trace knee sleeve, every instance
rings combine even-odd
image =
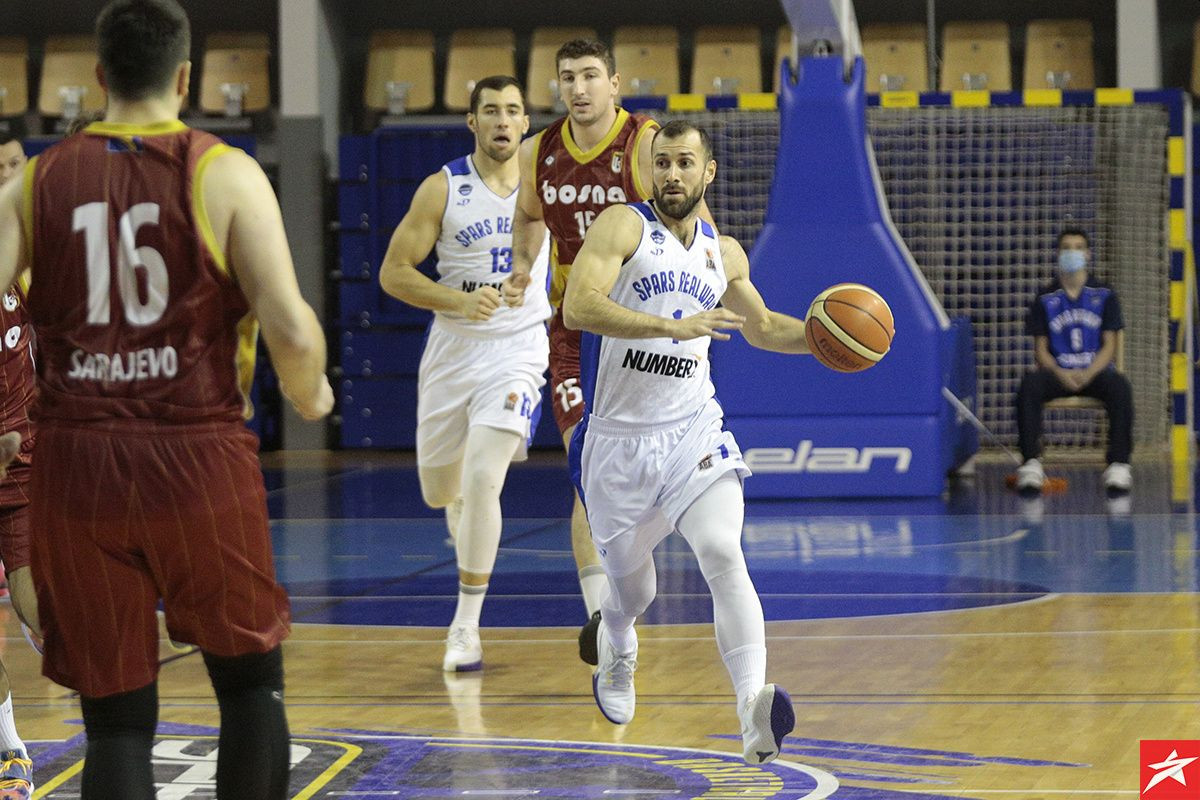
[[[652,558],[648,558],[639,568],[629,575],[610,580],[611,593],[608,599],[604,601],[604,606],[630,618],[630,625],[634,618],[644,613],[656,596],[657,588],[657,576]]]
[[[744,508],[740,480],[728,473],[707,489],[679,519],[678,530],[692,549],[706,582],[733,571],[746,569],[741,543]]]
[[[81,697],[80,701],[87,737],[91,740],[120,737],[133,735],[153,738],[156,729],[158,709],[157,683],[155,682],[134,691],[98,698]]]
[[[279,646],[266,653],[255,653],[232,657],[222,657],[203,652],[203,657],[215,692],[218,698],[260,688],[282,691],[284,686],[282,650]]]

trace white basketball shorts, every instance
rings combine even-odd
[[[445,331],[434,321],[419,367],[416,447],[418,465],[425,467],[446,466],[462,459],[469,427],[482,426],[518,433],[522,440],[513,460],[526,459],[528,442],[540,413],[541,389],[545,382],[549,348],[545,325],[537,324],[515,334],[489,337],[471,337]]]
[[[635,571],[651,553],[655,546],[674,530],[679,518],[710,485],[731,470],[743,479],[751,474],[731,433],[723,429],[723,413],[716,400],[710,400],[691,419],[658,428],[633,427],[589,415],[573,438],[570,457],[572,470],[585,505],[593,540],[610,576],[620,578]]]

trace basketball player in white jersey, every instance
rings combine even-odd
[[[455,541],[460,583],[456,612],[448,634],[443,670],[454,672],[477,670],[483,665],[478,623],[501,534],[500,494],[510,461],[524,459],[548,363],[548,341],[544,323],[551,314],[546,294],[547,246],[537,261],[526,305],[512,308],[502,304],[499,286],[511,270],[511,232],[519,177],[516,150],[529,125],[520,84],[508,75],[481,79],[474,88],[467,123],[477,139],[474,153],[452,162],[424,180],[394,234],[381,269],[381,287],[394,298],[436,312],[419,369],[417,447],[419,478],[424,500],[431,508],[446,508],[448,526]],[[435,246],[438,260],[436,282],[416,269]]]
[[[768,309],[750,280],[748,261],[740,245],[697,217],[697,207],[716,171],[707,134],[689,123],[675,120],[656,133],[652,152],[654,201],[605,209],[589,229],[567,285],[564,308],[566,326],[585,330],[581,355],[585,401],[591,414],[576,428],[569,455],[595,542],[610,581],[611,596],[603,603],[597,643],[599,663],[593,677],[594,696],[603,714],[617,725],[629,722],[634,715],[637,644],[634,622],[656,596],[656,575],[651,551],[672,531],[678,531],[692,547],[713,598],[717,644],[735,688],[746,761],[754,764],[772,761],[795,721],[790,699],[783,689],[766,682],[765,619],[740,546],[744,506],[741,480],[749,474],[733,436],[726,431],[709,372],[709,340],[728,340],[730,330],[741,330],[752,346],[785,353],[808,353],[803,321]]]

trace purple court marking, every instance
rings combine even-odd
[[[392,736],[349,731],[329,731],[330,738],[363,744],[386,744],[387,754],[353,786],[353,792],[402,790],[401,798],[430,798],[444,795],[436,776],[453,776],[454,793],[519,795],[537,790],[539,797],[587,800],[611,796],[613,789],[629,794],[693,797],[715,788],[761,789],[775,800],[821,800],[837,789],[837,781],[828,773],[805,766],[778,762],[760,766],[746,765],[737,754],[688,749],[522,739],[468,739],[413,736]]]
[[[1078,768],[1088,765],[1040,760],[978,756],[969,753],[810,739],[792,739],[785,742],[783,759],[764,765],[746,765],[738,754],[698,749],[512,738],[457,738],[337,729],[294,735],[292,791],[314,788],[313,800],[373,793],[408,800],[430,800],[449,796],[537,796],[546,800],[599,800],[616,795],[683,798],[732,791],[781,800],[968,800],[957,794],[929,793],[959,782],[952,773],[932,775],[883,769],[877,775],[859,765],[844,771],[796,763],[795,756],[809,750],[821,750],[821,758],[955,768],[992,764]],[[210,780],[196,775],[210,766],[215,780],[215,729],[203,726],[160,723],[155,762],[156,782],[207,795],[213,790]],[[29,742],[42,782],[62,773],[82,757],[86,744],[82,733],[62,742]],[[848,786],[840,781],[892,784],[903,788]],[[67,794],[78,790],[78,775],[59,788]],[[328,769],[349,754],[353,756],[329,777]]]

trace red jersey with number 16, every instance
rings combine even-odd
[[[552,238],[551,263],[552,276],[550,300],[556,307],[561,303],[570,267],[582,245],[586,231],[596,216],[608,206],[649,199],[651,195],[650,176],[638,175],[637,153],[642,138],[658,128],[658,123],[646,116],[618,108],[617,117],[605,138],[589,151],[582,151],[573,140],[567,118],[559,119],[537,135],[533,156],[536,186],[545,221]]]
[[[175,121],[146,127],[97,123],[32,159],[26,171],[26,217],[33,264],[29,305],[38,339],[38,395],[35,420],[151,420],[172,423],[208,423],[243,419],[258,328],[214,238],[204,207],[201,180],[211,158],[228,149],[218,138]]]

